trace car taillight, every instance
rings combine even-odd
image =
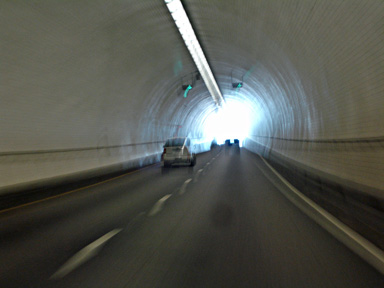
[[[164,148],[163,153],[164,155],[166,152],[166,148]]]

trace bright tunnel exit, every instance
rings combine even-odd
[[[258,113],[248,103],[235,99],[227,99],[224,105],[219,109],[207,116],[204,127],[205,136],[216,140],[218,144],[223,144],[227,138],[233,142],[234,139],[239,139],[241,147],[244,139],[249,136],[252,126],[254,126],[259,117]]]

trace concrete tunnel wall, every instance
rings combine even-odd
[[[22,1],[3,1],[0,5],[0,33],[2,41],[0,75],[1,114],[0,131],[0,186],[3,192],[31,185],[40,181],[87,171],[97,172],[102,167],[120,169],[158,160],[163,141],[176,133],[204,140],[204,120],[215,108],[202,80],[197,80],[188,97],[183,99],[181,84],[190,84],[197,70],[163,1]],[[320,1],[241,1],[235,5],[230,1],[215,0],[203,1],[183,1],[224,97],[238,99],[249,104],[257,114],[245,146],[252,150],[254,143],[316,170],[367,187],[367,192],[384,199],[384,149],[383,145],[384,129],[384,2],[380,0]],[[231,89],[231,79],[243,79],[244,87],[239,90]]]
[[[200,94],[199,98],[183,99],[181,88],[182,75],[189,78],[196,69],[164,4],[160,1],[142,1],[138,3],[114,1],[94,3],[59,1],[43,1],[32,3],[28,1],[1,2],[1,36],[3,43],[1,53],[1,103],[0,182],[4,192],[37,184],[40,179],[57,181],[62,178],[50,178],[65,175],[63,181],[70,179],[73,173],[90,170],[91,175],[97,174],[102,166],[107,171],[138,166],[158,160],[165,139],[176,134],[187,134],[193,138],[201,138],[199,125],[193,126],[205,109],[214,109],[213,104],[201,80],[196,82],[194,93]]]

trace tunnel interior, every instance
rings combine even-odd
[[[208,1],[190,0],[183,3],[225,101],[224,108],[218,109],[199,74],[164,2],[144,0],[140,1],[77,2],[69,1],[3,1],[0,5],[0,33],[3,43],[1,51],[1,113],[0,172],[1,194],[8,193],[36,184],[97,170],[123,169],[159,161],[163,143],[167,138],[180,135],[192,137],[204,152],[215,137],[220,143],[227,138],[239,138],[245,148],[256,152],[262,150],[267,157],[271,153],[338,181],[353,186],[378,199],[384,198],[383,124],[384,120],[384,55],[383,20],[384,6],[383,1],[244,1],[237,5],[230,1]],[[182,85],[192,85],[192,89],[186,92]],[[242,87],[234,87],[233,83],[242,83]]]

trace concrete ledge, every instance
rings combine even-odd
[[[293,186],[281,175],[262,157],[261,157],[266,165],[285,185],[289,189],[285,189],[279,185],[275,185],[283,195],[301,210],[341,242],[374,267],[382,274],[384,274],[384,251],[380,249],[332,215],[303,194]],[[266,172],[262,169],[260,170],[269,178]],[[277,180],[271,180],[274,182]]]
[[[286,157],[252,140],[247,139],[245,148],[264,157],[278,172],[303,194],[315,202],[337,218],[380,248],[384,250],[384,199],[379,196],[384,195],[383,192],[373,187],[369,187],[340,178],[335,175],[330,175]]]
[[[291,158],[287,157],[280,153],[254,140],[247,138],[245,142],[245,148],[264,157],[266,159],[272,161],[274,160],[290,168],[297,169],[301,171],[305,171],[306,174],[311,175],[316,178],[328,179],[326,180],[335,184],[333,185],[338,185],[342,186],[351,192],[354,191],[355,197],[370,198],[374,198],[381,203],[375,203],[379,206],[377,208],[384,211],[384,190],[380,189],[376,187],[369,186],[343,178],[333,174],[328,173],[310,166]]]
[[[77,172],[53,177],[6,186],[0,188],[0,209],[3,209],[26,203],[64,192],[78,187],[87,185],[118,174],[123,174],[129,171],[155,163],[159,162],[160,160],[161,153],[156,153],[147,156],[115,164]]]

